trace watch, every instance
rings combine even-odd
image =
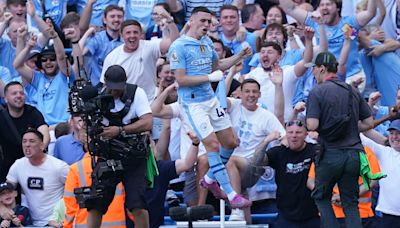
[[[124,137],[126,137],[127,134],[125,130],[121,125],[119,128],[120,135]]]

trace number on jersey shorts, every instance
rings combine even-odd
[[[181,104],[183,111],[183,115],[184,121],[188,123],[193,129],[198,137],[202,140],[213,132],[217,132],[228,128],[232,126],[229,116],[220,105],[219,100],[215,97],[211,99],[203,102],[186,104]]]

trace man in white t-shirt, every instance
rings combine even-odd
[[[385,146],[377,143],[383,143],[376,139],[379,137],[372,137],[370,139],[361,134],[362,144],[371,148],[374,152],[378,160],[382,173],[387,174],[387,177],[379,180],[380,191],[376,210],[382,212],[382,216],[379,227],[397,227],[400,222],[400,195],[398,189],[398,185],[400,181],[400,120],[398,119],[391,122],[388,129],[389,133],[388,140],[390,146]],[[373,138],[376,142],[372,141]]]
[[[110,53],[107,56],[104,61],[100,81],[104,84],[104,75],[109,66],[114,65],[119,65],[123,67],[127,73],[127,83],[135,84],[142,88],[145,91],[149,101],[154,100],[156,88],[156,62],[161,55],[167,53],[170,45],[179,35],[177,27],[170,18],[166,22],[166,27],[169,31],[168,36],[164,36],[162,39],[147,41],[149,40],[140,40],[143,34],[143,30],[139,22],[132,20],[127,20],[122,23],[121,28],[121,36],[125,43],[116,48]]]
[[[264,42],[261,44],[260,55],[260,66],[253,70],[244,77],[247,78],[256,79],[261,86],[261,95],[259,102],[269,110],[269,111],[274,112],[275,92],[275,87],[270,78],[274,66],[278,65],[282,55],[282,48],[278,43],[272,42]],[[294,66],[282,66],[283,74],[283,90],[285,98],[284,103],[285,107],[284,116],[285,121],[288,120],[292,112],[292,101],[295,91],[296,83],[297,79],[303,75],[307,70],[304,64],[312,60],[313,52],[312,37],[313,39],[314,31],[312,28],[306,27],[306,44],[303,59]]]
[[[66,163],[58,159],[44,153],[43,135],[35,129],[28,129],[24,134],[22,140],[22,146],[25,157],[17,160],[15,162],[11,167],[7,176],[7,182],[11,183],[16,186],[18,183],[21,187],[22,192],[25,196],[22,203],[28,207],[31,214],[34,226],[46,226],[57,202],[63,197],[64,189],[64,185],[69,169]],[[13,216],[13,212],[5,210],[1,204],[0,206],[1,214],[6,216],[6,220],[8,216]]]

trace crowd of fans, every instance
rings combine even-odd
[[[373,125],[357,128],[353,144],[362,142],[373,174],[381,171],[388,177],[370,183],[366,189],[360,181],[358,205],[363,227],[386,227],[392,224],[400,224],[400,196],[396,191],[400,170],[400,125],[398,113],[400,105],[400,0],[208,0],[169,0],[163,1],[125,0],[0,0],[0,156],[0,227],[20,226],[85,227],[93,218],[75,202],[74,188],[91,185],[91,159],[84,146],[87,141],[86,128],[81,115],[69,113],[68,93],[76,80],[86,80],[99,89],[108,83],[125,83],[138,85],[133,105],[121,123],[128,124],[135,116],[146,122],[134,125],[145,132],[152,121],[151,146],[159,172],[152,187],[145,191],[149,222],[142,221],[147,212],[125,210],[124,201],[132,198],[126,195],[122,184],[118,184],[112,202],[104,212],[101,227],[130,227],[133,220],[137,227],[158,227],[164,223],[164,203],[176,204],[175,191],[183,191],[183,203],[189,206],[212,204],[218,205],[214,199],[225,199],[231,207],[230,220],[243,220],[251,224],[251,213],[278,213],[276,227],[319,227],[322,208],[314,203],[316,185],[313,164],[320,127],[307,130],[309,116],[316,113],[317,100],[322,100],[333,107],[329,99],[320,99],[313,89],[331,76],[352,86],[366,103],[367,110],[359,101],[361,121],[373,116]],[[191,60],[191,65],[202,65],[209,73],[208,77],[221,106],[216,115],[229,114],[233,132],[225,135],[222,145],[212,157],[202,134],[193,129],[179,101],[198,98],[197,94],[186,97],[176,91],[181,87],[195,86],[181,79],[182,56]],[[350,207],[342,200],[336,187],[332,194],[332,207],[341,224]],[[128,127],[113,128],[107,124],[101,136],[106,140],[122,134],[142,132]],[[213,47],[201,44],[199,54],[190,47],[201,41],[191,38],[195,27],[198,34],[206,33]],[[211,50],[223,72],[223,80],[219,80],[213,64],[200,55]],[[198,7],[204,7],[212,12],[211,20],[193,16],[206,12]],[[347,110],[328,109],[332,116],[346,114]],[[221,174],[219,164],[213,164],[214,159],[220,159],[227,171]],[[113,95],[121,106],[127,105],[122,95]],[[199,129],[206,132],[208,127],[199,124]],[[115,69],[115,64],[123,68],[122,72]]]

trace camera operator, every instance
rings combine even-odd
[[[122,180],[126,193],[125,204],[128,209],[135,217],[135,227],[149,227],[148,211],[146,210],[145,195],[147,184],[146,174],[147,166],[147,140],[143,140],[145,132],[150,131],[152,127],[152,116],[150,107],[144,90],[139,87],[126,83],[127,78],[125,70],[120,65],[113,65],[108,68],[105,73],[105,86],[103,89],[107,95],[113,95],[115,107],[104,114],[104,126],[103,131],[100,135],[102,140],[108,143],[110,149],[106,151],[109,159],[121,160],[123,168],[121,175],[116,175],[115,180],[102,180],[104,186],[104,197],[100,200],[95,200],[87,207],[88,211],[88,218],[87,223],[88,227],[100,227],[102,216],[106,211],[114,196],[115,188],[118,182]],[[146,150],[144,156],[139,144]],[[106,181],[112,184],[104,184]],[[128,153],[126,148],[130,148]],[[102,158],[99,157],[98,161]]]

